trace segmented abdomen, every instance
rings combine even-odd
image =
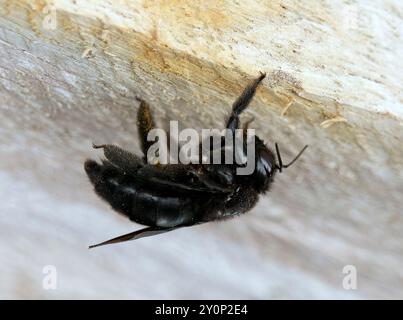
[[[88,162],[86,165],[86,170],[89,177],[94,186],[96,193],[105,200],[117,211],[130,218],[131,220],[141,224],[150,226],[171,227],[181,225],[188,225],[193,224],[198,215],[201,210],[199,202],[188,196],[175,195],[174,189],[168,194],[162,191],[140,183],[136,181],[135,176],[125,174],[117,168],[106,164],[100,165],[95,162]]]

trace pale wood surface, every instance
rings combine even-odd
[[[53,1],[57,10],[57,26],[55,30],[44,29],[46,1],[0,1],[0,244],[0,298],[381,298],[403,298],[403,211],[402,40],[402,5],[397,1],[323,1],[309,6],[301,1],[208,1],[202,6],[186,1]],[[94,195],[82,168],[84,158],[101,156],[91,149],[91,143],[116,143],[138,153],[137,133],[135,129],[136,95],[150,102],[160,125],[166,125],[169,119],[179,120],[183,128],[220,127],[233,101],[242,88],[259,71],[267,71],[268,76],[246,116],[254,116],[253,128],[269,143],[279,142],[286,158],[290,158],[307,142],[310,146],[305,156],[294,166],[278,177],[272,190],[253,211],[242,217],[223,223],[209,224],[139,241],[88,252],[87,245],[140,227],[118,216]],[[58,269],[59,287],[54,291],[42,290],[42,267],[54,264]],[[358,291],[346,291],[342,287],[344,265],[356,265],[358,272]]]

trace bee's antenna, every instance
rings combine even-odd
[[[275,146],[278,160],[279,164],[277,165],[276,163],[276,168],[280,171],[278,172],[282,172],[283,164],[282,165],[282,160],[279,148],[277,143],[275,143]]]
[[[275,146],[278,160],[279,164],[275,167],[280,171],[278,172],[282,172],[283,167],[284,168],[288,168],[290,166],[301,156],[303,152],[307,149],[308,145],[305,145],[304,147],[293,160],[289,163],[285,165],[283,165],[281,156],[279,148],[277,143],[275,143]]]

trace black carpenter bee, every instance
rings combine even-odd
[[[137,121],[141,145],[144,156],[140,157],[114,145],[93,145],[94,148],[103,148],[105,158],[100,165],[92,160],[85,161],[85,170],[97,194],[111,205],[114,210],[127,216],[130,220],[148,227],[133,232],[89,247],[92,248],[98,246],[132,240],[171,231],[179,228],[235,216],[247,212],[253,208],[257,202],[260,194],[267,192],[273,182],[276,171],[280,172],[295,162],[307,147],[306,145],[291,162],[284,166],[282,162],[278,145],[275,144],[277,160],[273,152],[259,137],[255,136],[255,153],[254,172],[249,175],[236,175],[237,164],[151,164],[147,162],[147,152],[151,144],[147,139],[148,132],[155,127],[154,121],[148,104],[139,98],[140,104]],[[252,99],[260,82],[266,77],[262,72],[259,77],[247,86],[239,97],[233,104],[231,113],[225,126],[234,134],[240,125],[239,116],[246,108]],[[241,130],[247,130],[248,123]]]

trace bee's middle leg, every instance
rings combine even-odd
[[[137,116],[137,125],[140,141],[142,151],[146,160],[148,150],[153,143],[152,141],[148,141],[147,138],[148,134],[151,130],[155,128],[155,124],[149,105],[143,99],[137,98],[140,104]]]

